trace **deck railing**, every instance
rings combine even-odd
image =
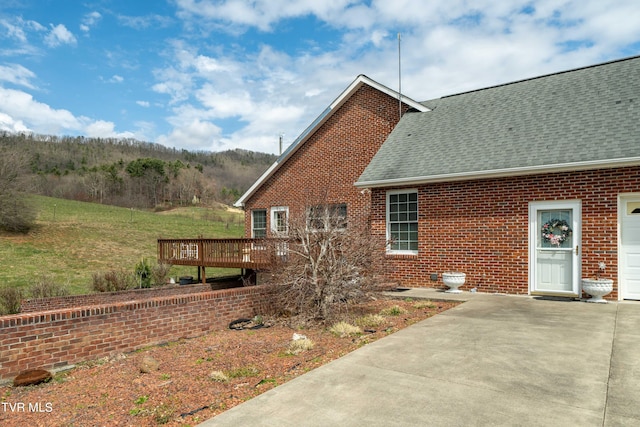
[[[193,239],[158,239],[158,261],[173,265],[184,265],[210,267],[225,267],[259,269],[268,267],[272,258],[274,245],[269,244],[267,239],[250,239],[246,238],[234,239],[215,239],[195,238]]]

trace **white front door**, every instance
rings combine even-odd
[[[620,283],[619,287],[622,299],[640,300],[640,196],[633,196],[635,197],[621,198],[620,209],[620,233],[619,262],[620,270],[619,275]]]
[[[550,295],[578,297],[580,293],[580,226],[581,206],[579,201],[559,201],[557,202],[532,202],[529,206],[529,222],[530,226],[529,239],[529,271],[530,291],[531,295]]]

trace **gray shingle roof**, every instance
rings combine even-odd
[[[640,56],[540,77],[424,102],[432,111],[406,113],[358,180],[358,187],[390,185],[530,173],[556,170],[581,169],[628,164],[640,164]]]

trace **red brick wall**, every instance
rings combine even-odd
[[[251,234],[251,209],[268,209],[278,206],[288,206],[291,218],[302,215],[306,207],[322,203],[347,203],[347,213],[349,221],[367,220],[371,196],[367,193],[363,193],[353,185],[398,121],[398,100],[365,85],[350,97],[340,109],[317,131],[309,139],[245,204],[245,233],[248,238]],[[267,213],[267,229],[270,229],[270,214]]]
[[[418,188],[419,218],[419,254],[415,256],[386,256],[386,269],[390,280],[397,281],[403,286],[420,287],[443,286],[441,282],[430,282],[429,274],[455,270],[467,273],[466,289],[476,287],[479,292],[500,292],[518,294],[528,294],[528,203],[538,201],[567,200],[580,200],[582,204],[582,277],[596,276],[598,262],[603,261],[607,264],[607,276],[614,279],[614,292],[606,298],[618,299],[617,282],[617,198],[620,193],[640,192],[640,167],[630,167],[492,179],[429,184],[410,188]],[[372,194],[372,227],[375,234],[385,235],[386,189],[375,189]]]
[[[35,313],[28,313],[0,317],[0,380],[9,380],[23,370],[38,368],[51,369],[120,353],[132,351],[146,346],[179,339],[199,336],[213,329],[226,328],[229,321],[242,317],[248,317],[269,311],[269,287],[255,286],[184,295],[163,297],[104,305],[89,306]]]
[[[237,281],[235,283],[231,282],[221,282],[205,285],[200,284],[194,285],[178,286],[167,286],[145,289],[137,289],[115,292],[110,292],[47,298],[38,298],[26,299],[21,302],[21,313],[53,310],[57,310],[82,306],[113,304],[119,302],[125,302],[133,300],[146,299],[205,292],[210,290],[234,287],[236,285],[241,286],[241,282]]]

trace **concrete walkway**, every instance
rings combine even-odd
[[[591,304],[575,301],[548,300],[525,297],[465,293],[454,297],[468,302],[365,346],[335,361],[273,389],[206,422],[200,426],[480,426],[494,425],[519,426],[640,426],[640,303]],[[442,299],[451,295],[428,289],[416,289],[398,294],[402,297]]]

